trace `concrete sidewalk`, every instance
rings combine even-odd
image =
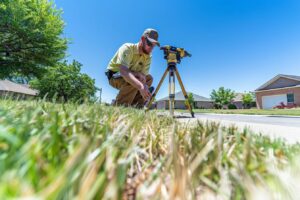
[[[223,119],[212,119],[208,117],[203,116],[199,117],[200,116],[195,115],[195,118],[190,118],[190,114],[183,113],[176,113],[177,119],[179,122],[190,123],[192,124],[198,121],[204,122],[211,121],[220,123],[221,126],[230,127],[228,126],[233,126],[237,127],[239,131],[243,131],[246,127],[248,129],[255,134],[257,134],[261,133],[262,135],[266,135],[273,139],[276,138],[281,138],[285,140],[289,143],[291,144],[299,142],[300,144],[300,127],[279,125],[269,124],[258,123],[239,121],[235,121]]]

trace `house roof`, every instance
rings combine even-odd
[[[243,97],[243,93],[235,93],[235,95],[236,95],[233,99],[234,102],[238,101],[242,101]]]
[[[193,93],[192,92],[195,103],[197,101],[203,101],[212,102],[212,100],[208,98],[201,96],[198,95]],[[175,100],[180,101],[184,101],[185,99],[184,95],[183,95],[182,91],[175,93]],[[161,99],[157,100],[158,101],[162,101],[169,100],[169,99],[168,95],[167,97],[165,97]],[[187,92],[188,94],[191,92]]]
[[[233,98],[233,102],[243,101],[243,95],[246,93],[235,93],[236,96]],[[254,103],[256,100],[256,99],[254,96],[253,99]]]
[[[280,78],[285,78],[294,80],[299,81],[300,81],[300,76],[292,75],[278,74],[278,75],[268,81],[255,90],[256,91],[264,89],[264,88],[273,83]]]
[[[20,84],[18,84],[8,80],[0,80],[0,91],[6,91],[18,93],[23,94],[34,96],[36,96],[38,92],[35,90],[31,89],[27,86]]]
[[[292,75],[285,75],[281,74],[281,76],[292,79],[300,81],[300,76]]]

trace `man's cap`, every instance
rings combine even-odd
[[[147,38],[150,42],[157,44],[157,46],[160,46],[160,43],[158,41],[158,33],[155,29],[149,28],[145,30],[143,34],[143,36]]]

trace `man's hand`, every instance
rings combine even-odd
[[[140,91],[139,89],[140,93],[144,99],[145,100],[146,100],[151,97],[151,93],[150,93],[147,85],[146,84],[146,77],[143,73],[139,72],[135,72],[134,74],[136,78],[140,81],[141,81],[141,82],[144,86]]]
[[[140,93],[144,99],[145,100],[146,100],[151,97],[151,93],[150,93],[147,85],[145,84],[144,83],[144,87],[139,90]]]
[[[147,100],[151,95],[146,84],[146,78],[144,74],[139,72],[133,72],[128,69],[128,67],[120,65],[120,72],[122,76],[125,80],[125,81],[129,83],[136,88],[137,88],[144,99]]]

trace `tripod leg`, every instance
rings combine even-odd
[[[175,79],[174,68],[172,68],[174,67],[170,68],[169,75],[169,104],[170,116],[174,117],[175,101]]]
[[[168,72],[168,68],[167,68],[164,73],[157,87],[150,100],[147,104],[146,107],[146,111],[147,111],[149,110],[152,103],[155,97],[161,86],[161,85],[163,82]]]
[[[175,70],[174,70],[176,74],[178,81],[180,85],[185,98],[187,101],[188,108],[190,112],[192,117],[194,118],[194,113],[190,104],[188,100],[188,96],[183,84],[181,78],[177,69],[176,67]]]

